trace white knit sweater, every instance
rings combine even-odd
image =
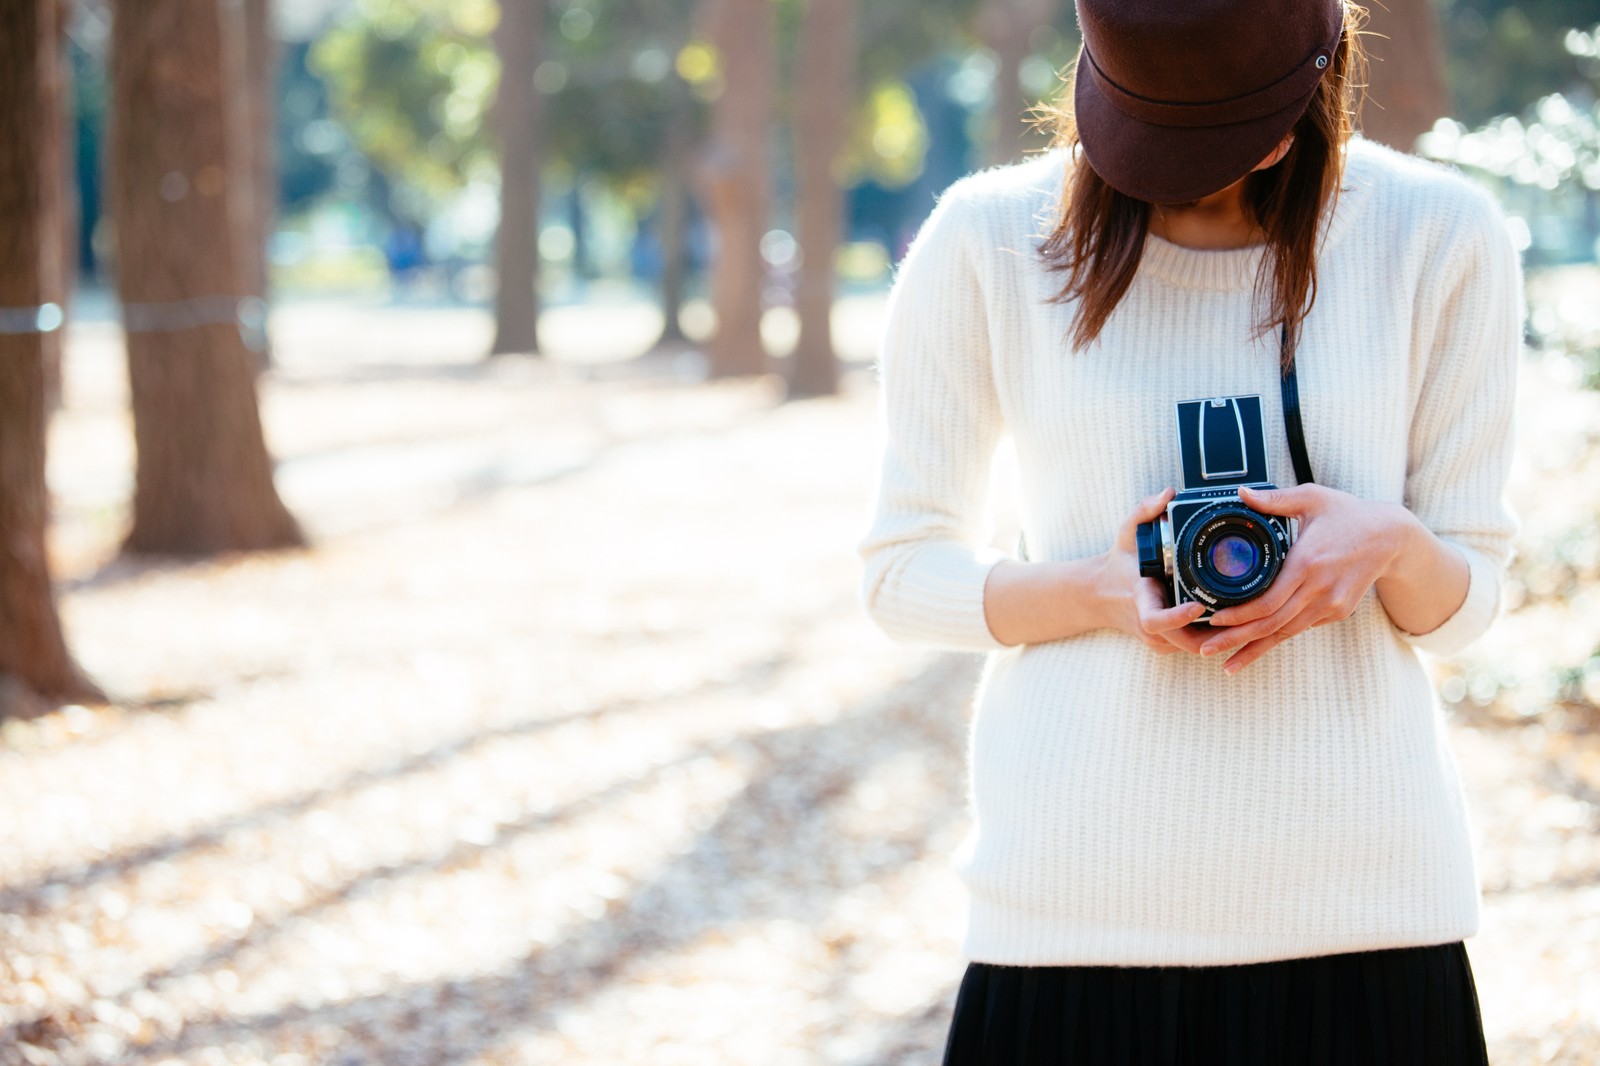
[[[1108,628],[1045,644],[1005,647],[985,625],[983,583],[996,560],[986,495],[993,451],[1003,432],[1015,439],[1023,531],[1031,558],[1065,560],[1103,553],[1138,499],[1179,481],[1174,402],[1211,395],[1261,394],[1274,482],[1293,484],[1278,395],[1276,330],[1253,340],[1253,284],[1261,249],[1197,251],[1150,236],[1136,280],[1094,344],[1076,355],[1066,345],[1074,307],[1050,302],[1063,277],[1046,271],[1034,249],[1061,195],[1064,148],[964,177],[943,193],[897,269],[879,354],[886,444],[872,525],[860,543],[867,610],[892,637],[988,653],[968,740],[971,832],[951,861],[970,891],[965,957],[1000,964],[1223,964],[1452,941],[1477,931],[1479,899],[1473,837],[1440,709],[1416,650],[1450,655],[1482,634],[1493,620],[1516,521],[1504,502],[1523,305],[1519,261],[1494,200],[1462,175],[1357,138],[1350,144],[1338,208],[1325,218],[1316,297],[1297,357],[1308,450],[1318,482],[1368,499],[1401,502],[1469,561],[1470,589],[1456,614],[1425,636],[1400,631],[1371,591],[1349,619],[1299,634],[1231,678],[1218,659],[1156,654],[1132,636]]]

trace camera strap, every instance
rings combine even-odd
[[[1306,484],[1315,482],[1304,439],[1295,364],[1292,356],[1285,371],[1280,376],[1282,407],[1288,446],[1298,484]],[[1028,560],[1025,538],[1019,533],[1017,553],[1020,559]],[[1280,353],[1287,351],[1287,328],[1285,324],[1280,327]]]
[[[1297,481],[1301,484],[1312,483],[1314,478],[1304,439],[1295,364],[1291,355],[1286,369],[1281,375],[1282,408],[1289,450]],[[1280,330],[1280,350],[1285,353],[1288,347],[1287,328],[1285,323]]]

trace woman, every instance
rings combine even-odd
[[[1486,1058],[1465,939],[1477,930],[1479,899],[1472,836],[1440,712],[1417,652],[1458,652],[1492,622],[1515,523],[1503,502],[1522,309],[1519,260],[1492,199],[1458,174],[1351,136],[1360,61],[1354,10],[1335,0],[1226,0],[1199,6],[1148,0],[1078,0],[1084,44],[1057,145],[1030,160],[964,177],[942,195],[897,270],[879,357],[887,440],[873,525],[861,543],[867,609],[891,636],[988,653],[969,737],[971,832],[953,860],[969,892],[965,958],[945,1063],[1483,1063]],[[1180,479],[1176,403],[1200,398],[1258,395],[1274,491],[1239,490],[1246,505],[1299,523],[1281,572],[1260,596],[1197,623],[1202,604],[1169,605],[1171,582],[1140,576],[1135,529],[1161,516]],[[986,547],[984,508],[992,449],[1008,431],[1018,454],[1025,559]],[[1280,395],[1280,369],[1294,361],[1313,483],[1295,483]]]

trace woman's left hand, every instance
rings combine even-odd
[[[1199,653],[1207,657],[1233,652],[1222,668],[1231,675],[1255,661],[1272,648],[1311,627],[1348,618],[1371,587],[1388,571],[1402,550],[1408,525],[1417,521],[1402,505],[1369,501],[1322,485],[1308,484],[1262,492],[1242,486],[1239,494],[1245,504],[1264,513],[1299,518],[1298,534],[1277,577],[1263,594],[1248,602],[1215,613],[1209,622],[1225,629],[1202,643]]]

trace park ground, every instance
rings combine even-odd
[[[550,313],[551,360],[479,362],[489,325],[477,312],[290,302],[275,314],[279,366],[261,382],[263,415],[282,494],[314,540],[309,549],[192,561],[113,559],[131,486],[131,439],[119,342],[106,321],[73,328],[65,402],[51,429],[52,549],[65,628],[79,660],[116,700],[0,726],[0,961],[0,1066],[59,1064],[729,1064],[937,1064],[959,974],[963,889],[946,861],[966,831],[963,746],[978,658],[894,645],[860,611],[854,542],[864,528],[878,445],[870,354],[877,305],[865,298],[840,305],[851,369],[841,397],[784,403],[771,380],[701,383],[692,356],[613,361],[650,336],[649,309],[622,302]],[[1562,364],[1529,359],[1523,376],[1516,500],[1524,515],[1514,611],[1463,660],[1437,665],[1456,755],[1472,807],[1485,894],[1482,931],[1468,942],[1496,1064],[1600,1062],[1600,660],[1582,672],[1600,641],[1595,515],[1600,514],[1600,395],[1577,388]]]

